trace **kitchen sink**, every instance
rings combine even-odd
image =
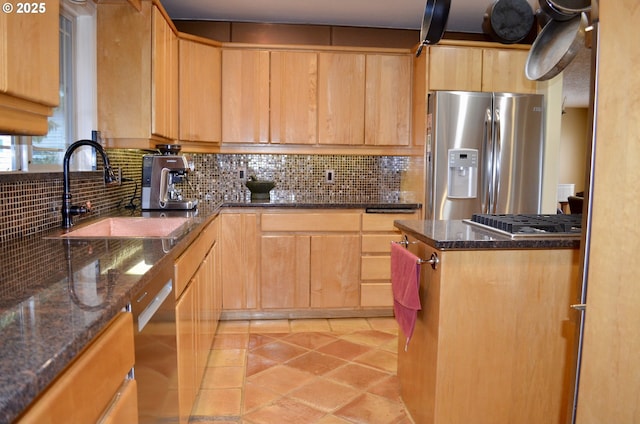
[[[60,234],[44,237],[47,238],[66,239],[89,238],[99,239],[104,238],[174,238],[178,236],[182,233],[183,227],[189,220],[189,218],[181,217],[112,217],[102,219],[93,223],[87,224]]]

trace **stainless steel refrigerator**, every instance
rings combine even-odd
[[[436,91],[429,93],[427,125],[426,158],[426,219],[468,219],[475,213],[506,213],[511,214],[540,213],[543,169],[544,137],[544,95],[451,91]]]

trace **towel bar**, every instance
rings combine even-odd
[[[430,264],[433,269],[436,269],[439,263],[439,259],[436,253],[432,253],[430,259],[419,259],[415,262],[419,265],[426,264]],[[414,244],[418,242],[416,241],[410,242],[406,234],[400,242],[392,241],[392,243],[398,244],[403,246],[408,249],[409,244]]]

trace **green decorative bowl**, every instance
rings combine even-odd
[[[251,194],[251,199],[269,199],[270,196],[269,192],[275,187],[275,183],[272,181],[263,180],[265,181],[255,180],[249,180],[245,182],[246,187],[250,190]]]

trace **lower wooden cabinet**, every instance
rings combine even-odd
[[[255,209],[239,212],[222,212],[221,217],[221,260],[223,288],[223,310],[229,314],[244,311],[262,313],[290,311],[311,312],[344,309],[355,311],[363,308],[388,310],[393,304],[390,280],[390,244],[392,240],[399,241],[401,236],[392,223],[397,219],[416,219],[420,211],[409,214],[369,214],[361,210],[269,210],[265,212]]]
[[[16,422],[21,423],[36,423],[40,424],[109,422],[116,423],[138,423],[137,393],[134,380],[127,380],[127,376],[134,363],[133,315],[128,312],[121,312],[43,393]]]
[[[410,214],[402,213],[381,214],[365,213],[362,217],[362,238],[360,264],[361,273],[360,277],[362,281],[361,285],[360,302],[361,307],[393,307],[393,300],[391,288],[390,273],[391,268],[390,251],[391,242],[401,240],[400,231],[394,227],[394,220],[419,219],[419,210]]]
[[[176,261],[175,269],[176,277],[176,287],[184,288],[180,291],[176,291],[176,331],[177,337],[179,405],[180,422],[187,424],[206,368],[209,352],[215,334],[221,310],[221,285],[218,252],[219,221],[217,217],[182,254]]]

